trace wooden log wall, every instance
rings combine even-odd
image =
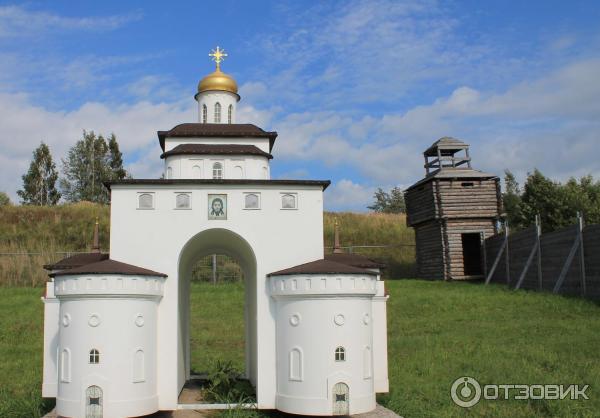
[[[467,233],[478,233],[483,232],[484,239],[495,234],[495,220],[491,219],[463,219],[451,219],[445,220],[444,225],[445,244],[444,247],[448,275],[447,279],[460,280],[467,278],[464,271],[464,259],[462,241],[462,234]],[[483,262],[483,249],[482,251],[482,264]]]
[[[583,231],[585,264],[586,284],[586,295],[591,299],[600,301],[600,225],[590,225],[585,227]]]
[[[436,193],[439,197],[437,203],[437,213],[447,219],[454,218],[497,218],[499,215],[499,208],[497,190],[497,183],[495,179],[464,179],[466,180],[455,179],[449,180],[441,179],[435,181]]]
[[[583,282],[585,278],[585,297],[595,300],[600,300],[600,225],[591,225],[584,228],[582,233],[583,245],[583,270],[581,246],[574,247],[579,233],[578,224],[563,229],[541,235],[540,239],[541,288],[538,275],[537,252],[534,257],[520,288],[553,292],[565,264],[572,249],[575,248],[574,256],[559,290],[560,294],[579,296],[584,295]],[[506,251],[502,257],[495,272],[492,276],[490,282],[508,284],[513,289],[516,285],[518,280],[535,245],[537,238],[535,228],[533,227],[509,235],[508,245],[509,251],[510,281],[507,283],[506,264]],[[504,234],[499,234],[486,239],[485,243],[487,267],[489,272],[504,241]]]
[[[442,244],[442,235],[440,223],[434,221],[418,225],[415,228],[416,252],[417,272],[418,277],[433,280],[444,278],[444,256]]]
[[[436,218],[436,205],[434,200],[433,183],[429,182],[407,191],[405,195],[406,208],[407,212],[407,225],[412,226]]]
[[[509,236],[509,248],[508,246],[510,260],[509,267],[508,285],[513,288],[517,285],[519,279],[526,265],[531,252],[535,245],[537,240],[537,231],[535,225],[524,230],[513,233]],[[537,264],[534,259],[529,267],[520,288],[535,289],[538,287],[537,274]],[[506,264],[503,264],[501,270],[506,277]]]
[[[500,252],[505,240],[505,233],[501,233],[490,237],[486,239],[484,247],[486,252],[486,271],[490,273],[498,255]],[[496,268],[492,274],[490,279],[490,283],[503,284],[507,283],[505,270],[507,253],[505,249],[501,255],[499,260],[498,260]]]

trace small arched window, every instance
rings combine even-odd
[[[172,179],[173,177],[173,171],[172,167],[168,167],[167,169],[167,173],[166,178],[168,179]]]
[[[254,193],[249,193],[245,195],[245,209],[258,209],[260,208],[259,199],[259,195]]]
[[[186,193],[181,193],[176,195],[176,208],[179,209],[190,209],[191,207],[191,202],[190,195]]]
[[[143,193],[138,195],[138,204],[139,209],[153,209],[153,195],[149,193]]]
[[[194,179],[198,179],[201,178],[201,170],[200,166],[196,165],[195,164],[192,168],[192,176]]]
[[[202,121],[203,123],[207,123],[207,106],[204,104],[202,107]]]
[[[223,167],[221,163],[219,162],[217,162],[213,164],[213,179],[222,179],[223,177]]]
[[[219,102],[217,102],[214,107],[214,123],[221,123],[221,106]]]
[[[228,124],[231,124],[232,122],[233,105],[232,107],[231,103],[228,107]]]
[[[346,355],[345,348],[340,346],[336,348],[335,353],[335,361],[338,362],[346,361]]]
[[[89,353],[89,363],[92,364],[99,364],[100,358],[100,354],[98,350],[96,349],[92,349]]]
[[[296,196],[293,194],[283,194],[282,197],[282,208],[285,209],[296,209]]]

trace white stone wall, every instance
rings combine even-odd
[[[44,334],[43,373],[42,396],[51,398],[57,396],[57,390],[58,374],[57,376],[58,364],[59,324],[59,301],[54,294],[54,282],[46,282],[46,293],[42,300],[44,304]]]
[[[374,372],[373,363],[373,323],[372,298],[376,293],[377,276],[357,275],[292,275],[288,276],[274,276],[270,278],[271,293],[277,301],[276,313],[277,323],[277,409],[294,414],[321,415],[333,414],[333,388],[336,383],[345,383],[349,388],[349,414],[368,412],[375,408]],[[336,347],[343,347],[345,351],[345,361],[336,361],[335,354]]]
[[[186,144],[217,144],[221,145],[226,144],[253,145],[265,152],[270,154],[270,143],[269,138],[265,138],[259,137],[255,138],[249,137],[236,137],[232,138],[226,137],[225,138],[211,137],[193,138],[195,137],[185,138],[172,138],[165,138],[165,151],[169,151],[179,145]]]
[[[185,155],[173,155],[165,158],[165,178],[170,179],[213,179],[213,165],[218,162],[221,163],[223,170],[222,174],[224,179],[270,179],[269,166],[269,161],[267,157],[257,156],[237,156],[233,157],[230,155],[199,155],[195,156]]]
[[[198,102],[198,120],[200,123],[204,123],[202,106],[206,105],[207,109],[207,119],[206,123],[220,123],[225,124],[229,123],[228,118],[228,109],[231,104],[232,108],[232,118],[231,123],[236,123],[236,107],[239,96],[233,93],[222,91],[208,91],[197,94],[196,99]],[[220,122],[215,122],[215,104],[217,103],[221,104],[221,118]]]
[[[157,379],[157,308],[164,285],[164,279],[159,277],[104,275],[82,275],[78,276],[58,276],[55,280],[55,293],[60,302],[59,320],[58,369],[58,390],[56,400],[57,413],[62,416],[78,417],[85,416],[87,388],[94,385],[100,387],[103,393],[103,413],[105,418],[144,415],[158,410]],[[99,351],[99,364],[90,364],[90,352],[93,348]]]
[[[373,337],[374,369],[375,379],[374,381],[376,393],[385,393],[389,392],[388,368],[387,338],[387,302],[390,297],[385,295],[384,281],[377,281],[377,293],[373,300]]]
[[[244,240],[255,260],[256,270],[251,282],[246,283],[249,336],[248,340],[251,362],[249,369],[251,382],[258,383],[258,405],[262,408],[275,408],[276,391],[275,303],[269,294],[266,275],[271,272],[323,258],[323,194],[321,186],[293,185],[187,185],[113,185],[111,193],[111,236],[110,248],[111,258],[167,274],[164,296],[158,308],[158,379],[159,408],[166,410],[176,408],[178,394],[186,380],[185,308],[178,295],[184,295],[188,277],[179,277],[179,264],[186,245],[202,232],[211,231],[220,236],[232,233]],[[228,207],[227,220],[208,220],[208,194],[227,194]],[[175,199],[177,192],[188,192],[191,196],[192,208],[188,210],[175,210]],[[154,210],[138,210],[137,198],[140,191],[154,195]],[[260,210],[244,210],[244,196],[248,191],[260,194]],[[297,209],[281,209],[281,197],[285,192],[297,195]],[[203,250],[228,251],[235,252],[235,248],[229,248],[226,240],[221,244],[211,240]]]

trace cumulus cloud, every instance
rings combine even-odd
[[[326,210],[339,210],[363,212],[367,210],[367,206],[372,203],[375,188],[356,183],[347,179],[341,179],[330,186],[325,192],[324,205]]]
[[[58,111],[51,111],[33,104],[30,97],[24,94],[0,94],[0,124],[3,128],[3,133],[0,172],[0,190],[6,190],[14,200],[17,189],[21,187],[20,177],[26,170],[30,161],[32,152],[42,140],[49,145],[55,160],[60,168],[60,160],[77,140],[81,139],[83,130],[92,130],[99,134],[109,135],[114,132],[127,161],[127,168],[137,177],[149,176],[156,177],[161,165],[159,157],[160,153],[156,132],[160,129],[169,129],[178,123],[195,120],[195,109],[192,103],[184,105],[180,103],[152,103],[143,101],[130,105],[89,102],[70,112]]]

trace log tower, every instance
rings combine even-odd
[[[435,142],[424,152],[426,176],[405,191],[407,214],[407,225],[415,228],[417,273],[418,277],[430,279],[459,280],[483,277],[484,272],[484,252],[482,246],[485,238],[497,233],[498,223],[502,209],[499,177],[472,168],[468,144],[454,138],[444,137]]]

